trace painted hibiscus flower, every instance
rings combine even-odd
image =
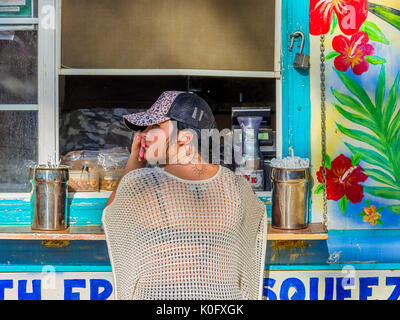
[[[363,170],[360,165],[352,166],[352,160],[342,154],[334,159],[331,163],[330,169],[326,169],[327,187],[327,200],[339,201],[344,195],[352,203],[360,203],[364,196],[363,188],[359,183],[364,181],[369,177],[362,172]],[[322,166],[317,173],[317,178],[320,183],[322,183]]]
[[[372,205],[368,208],[369,207],[364,207],[363,212],[365,214],[363,218],[363,220],[364,222],[371,223],[372,226],[375,226],[377,222],[380,222],[381,215],[378,213],[376,207],[373,205]]]
[[[360,31],[352,35],[350,39],[342,35],[339,35],[334,38],[332,44],[333,49],[339,53],[340,55],[335,58],[334,63],[336,69],[340,71],[345,72],[351,67],[355,75],[360,75],[365,72],[369,70],[369,63],[364,57],[369,56],[374,53],[374,47],[370,44],[368,44],[369,40],[368,35],[364,32]]]
[[[344,34],[351,35],[358,31],[367,18],[368,12],[367,6],[369,1],[365,0],[310,0],[310,17],[309,15],[310,34],[317,35],[327,34],[329,32],[334,14],[337,15],[339,27]]]

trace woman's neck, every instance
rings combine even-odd
[[[180,178],[188,180],[202,180],[210,178],[214,176],[219,170],[219,166],[215,164],[206,163],[199,161],[198,163],[180,164],[167,164],[163,166],[164,170]]]

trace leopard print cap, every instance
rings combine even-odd
[[[166,115],[172,105],[173,102],[178,95],[186,91],[164,91],[157,100],[147,111],[134,113],[128,115],[124,115],[123,118],[125,125],[129,128],[134,130],[143,129],[139,127],[145,127],[149,125],[160,123],[170,119]]]

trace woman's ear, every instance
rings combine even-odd
[[[177,137],[178,145],[185,145],[190,143],[194,137],[194,133],[189,130],[180,130],[178,134],[178,139]]]

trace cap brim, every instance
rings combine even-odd
[[[150,125],[157,124],[170,119],[169,117],[161,117],[157,115],[151,114],[150,114],[145,111],[146,112],[141,112],[135,113],[128,115],[124,115],[123,118],[124,124],[130,129],[135,131],[139,130],[143,130],[145,128]]]

